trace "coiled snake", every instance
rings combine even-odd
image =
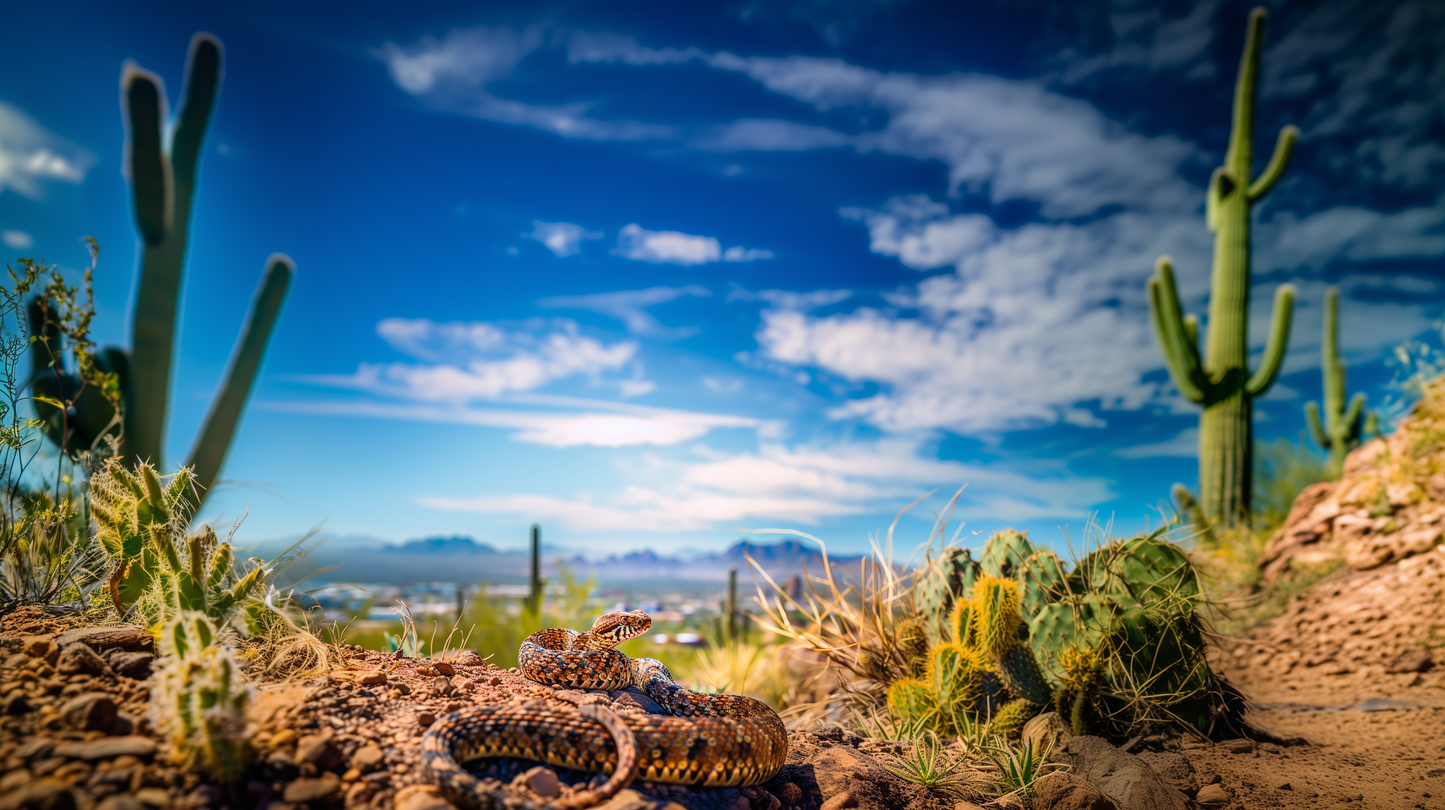
[[[476,706],[438,719],[422,738],[422,776],[455,803],[478,810],[503,808],[504,794],[489,792],[458,762],[481,757],[516,757],[589,772],[612,773],[604,784],[553,804],[560,808],[580,808],[605,800],[637,778],[655,782],[707,786],[747,786],[769,781],[782,767],[787,753],[787,735],[779,716],[763,703],[743,696],[692,692],[676,684],[659,660],[628,658],[613,647],[648,630],[651,618],[644,612],[606,613],[585,633],[556,628],[535,632],[522,643],[518,657],[520,671],[527,677],[542,684],[601,689],[639,687],[671,715],[616,713],[595,704],[571,709],[538,702]]]

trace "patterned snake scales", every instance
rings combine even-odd
[[[458,763],[484,757],[516,757],[589,772],[612,773],[606,783],[552,804],[558,808],[580,808],[604,801],[638,778],[649,781],[702,786],[747,786],[769,781],[783,766],[787,751],[786,732],[779,716],[763,703],[743,696],[692,692],[676,684],[661,661],[629,658],[612,648],[649,630],[651,619],[645,612],[612,612],[598,618],[588,633],[553,627],[530,635],[521,645],[518,657],[520,671],[541,684],[602,689],[641,688],[671,715],[617,713],[596,704],[566,709],[536,702],[476,706],[439,719],[422,738],[422,776],[452,802],[476,810],[503,808],[504,793],[488,791]]]

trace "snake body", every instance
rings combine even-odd
[[[604,786],[574,795],[570,801],[555,806],[579,807],[605,799],[637,777],[648,781],[701,786],[747,786],[769,781],[783,766],[787,751],[786,731],[778,715],[763,703],[743,696],[692,692],[675,683],[664,665],[653,659],[632,659],[612,648],[650,628],[648,614],[635,611],[609,613],[599,618],[587,633],[558,628],[539,631],[526,639],[519,650],[519,667],[525,676],[542,684],[597,689],[641,688],[670,715],[618,713],[593,705],[571,709],[535,701],[509,706],[478,706],[440,718],[422,740],[422,775],[452,801],[473,808],[502,807],[502,796],[487,792],[458,763],[480,757],[517,757],[584,771],[613,774]]]

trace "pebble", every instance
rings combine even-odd
[[[144,810],[143,806],[140,802],[130,795],[122,793],[112,795],[106,798],[97,805],[96,810]]]
[[[1255,745],[1253,741],[1246,739],[1233,739],[1224,741],[1219,744],[1221,749],[1229,753],[1236,754],[1244,754],[1253,753],[1255,749]]]
[[[145,787],[134,792],[135,798],[144,804],[155,807],[164,807],[170,802],[170,796],[169,791],[158,787]]]
[[[83,643],[74,643],[62,648],[57,666],[58,671],[63,674],[71,675],[82,674],[101,676],[113,675],[110,665],[103,659],[90,647]]]
[[[456,674],[454,667],[450,664],[445,662],[437,661],[438,662],[433,662],[432,667],[439,675],[447,676],[451,676]]]
[[[430,727],[436,720],[436,716],[429,712],[421,712],[416,715],[417,725],[422,728]]]
[[[551,798],[557,796],[560,791],[560,782],[555,772],[548,768],[538,766],[531,768],[517,778],[528,787],[533,793],[545,798]]]
[[[117,719],[117,706],[108,694],[100,692],[84,692],[72,698],[61,707],[60,714],[72,727],[84,731],[108,729]]]
[[[1219,806],[1228,803],[1231,799],[1230,794],[1218,783],[1206,785],[1200,789],[1196,797],[1196,802],[1203,806]]]
[[[384,671],[378,670],[373,670],[362,675],[357,679],[357,683],[363,686],[368,686],[386,684],[388,676]]]
[[[77,759],[88,760],[109,759],[125,755],[148,757],[154,755],[158,747],[156,741],[148,737],[134,735],[130,736],[102,738],[84,742],[69,742],[58,745],[54,748],[54,755]]]
[[[302,778],[295,780],[288,785],[283,792],[283,798],[286,802],[303,803],[318,801],[330,797],[339,791],[342,785],[341,780],[334,774],[328,772],[317,778]]]
[[[363,773],[372,771],[383,762],[384,755],[382,751],[377,745],[369,743],[358,748],[350,760],[350,766]]]
[[[859,806],[857,801],[847,790],[834,795],[825,801],[818,810],[842,810],[845,808],[853,808]]]
[[[454,806],[439,795],[434,787],[421,785],[411,785],[399,791],[396,795],[393,806],[397,810],[455,810]]]

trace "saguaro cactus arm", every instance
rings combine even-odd
[[[1156,336],[1162,348],[1171,378],[1182,394],[1193,403],[1205,401],[1212,384],[1204,371],[1198,349],[1197,336],[1197,319],[1183,317],[1174,278],[1171,257],[1163,256],[1157,261],[1155,274],[1148,282],[1150,312]]]
[[[181,276],[188,239],[188,224],[199,154],[222,74],[220,42],[206,32],[191,38],[184,92],[168,153],[165,148],[166,97],[162,80],[157,75],[128,65],[121,80],[130,135],[129,156],[136,221],[144,242],[132,330],[132,384],[128,392],[126,434],[127,452],[133,458],[160,463],[168,403],[168,392]]]
[[[1273,154],[1262,174],[1248,187],[1247,195],[1251,205],[1264,197],[1282,177],[1292,154],[1295,143],[1299,135],[1299,129],[1293,125],[1287,125],[1281,129]]]
[[[1308,401],[1305,406],[1307,426],[1312,439],[1320,448],[1328,450],[1331,445],[1331,439],[1321,420],[1318,404],[1313,401]]]
[[[1253,397],[1263,396],[1274,383],[1278,376],[1287,350],[1292,318],[1295,289],[1292,284],[1284,284],[1276,289],[1270,330],[1261,362],[1259,367],[1246,384],[1247,391]]]
[[[193,469],[195,483],[204,491],[208,491],[216,479],[241,417],[294,272],[294,264],[288,256],[277,253],[268,258],[265,270],[221,386],[186,464]]]

